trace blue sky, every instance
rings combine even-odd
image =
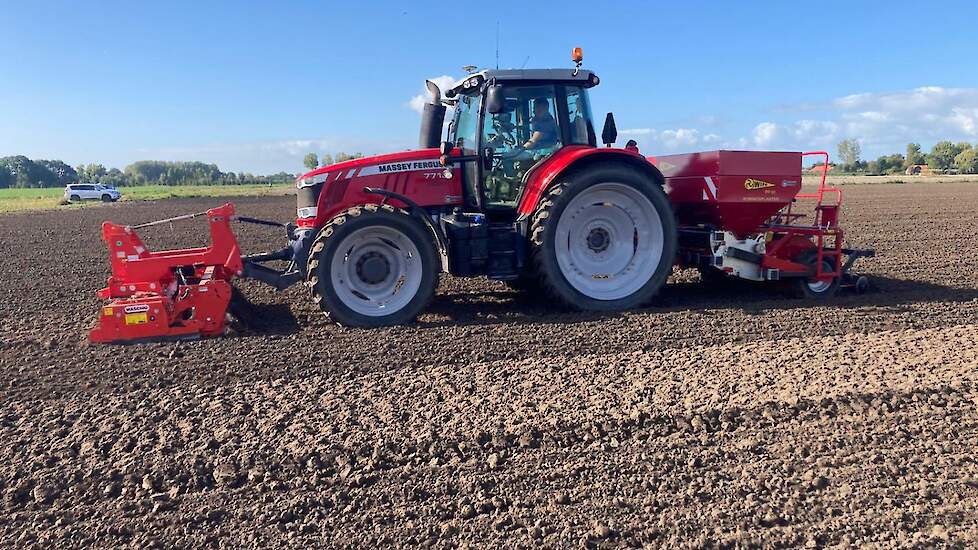
[[[908,140],[920,141],[927,148],[939,139],[978,142],[978,2],[825,1],[804,8],[791,2],[472,2],[444,3],[378,2],[28,2],[7,0],[0,13],[0,155],[23,154],[33,158],[60,158],[72,164],[95,162],[120,167],[139,159],[196,160],[216,163],[224,170],[260,172],[301,171],[301,156],[307,152],[359,151],[367,154],[415,147],[419,114],[411,107],[426,78],[461,76],[463,65],[495,66],[496,20],[500,25],[500,67],[570,66],[569,51],[575,44],[584,47],[585,65],[601,76],[602,84],[591,92],[596,120],[612,109],[624,139],[634,137],[647,154],[719,148],[835,149],[837,141],[849,137],[861,140],[865,158],[903,150]]]

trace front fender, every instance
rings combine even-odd
[[[601,148],[582,145],[572,145],[561,149],[530,173],[518,209],[519,216],[527,216],[533,213],[543,195],[552,183],[561,176],[571,171],[581,169],[593,163],[611,162],[628,164],[645,173],[660,185],[664,185],[665,180],[659,169],[638,153],[619,148]]]

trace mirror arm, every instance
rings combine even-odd
[[[453,156],[443,155],[440,157],[440,161],[443,166],[447,166],[449,164],[460,164],[466,162],[480,161],[483,157],[480,155],[467,155]]]

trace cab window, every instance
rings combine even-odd
[[[568,143],[596,146],[596,140],[587,93],[585,89],[574,86],[567,86],[566,91],[568,118],[569,122]]]
[[[482,147],[493,149],[493,167],[484,173],[485,204],[490,207],[514,207],[519,198],[525,174],[536,163],[558,149],[563,145],[558,120],[558,112],[556,108],[556,95],[554,86],[504,87],[505,107],[502,113],[486,114],[482,138]]]

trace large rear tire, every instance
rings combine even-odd
[[[431,302],[438,284],[439,263],[432,236],[423,223],[404,211],[387,205],[367,205],[348,209],[336,216],[322,228],[311,247],[307,268],[307,276],[314,300],[329,318],[342,325],[354,327],[375,327],[402,324],[412,321]]]
[[[665,283],[674,263],[677,240],[676,224],[671,205],[662,188],[643,174],[632,168],[612,165],[598,165],[573,174],[564,182],[551,186],[536,209],[531,220],[531,263],[540,285],[550,298],[570,309],[600,311],[615,311],[637,307],[649,302]]]

